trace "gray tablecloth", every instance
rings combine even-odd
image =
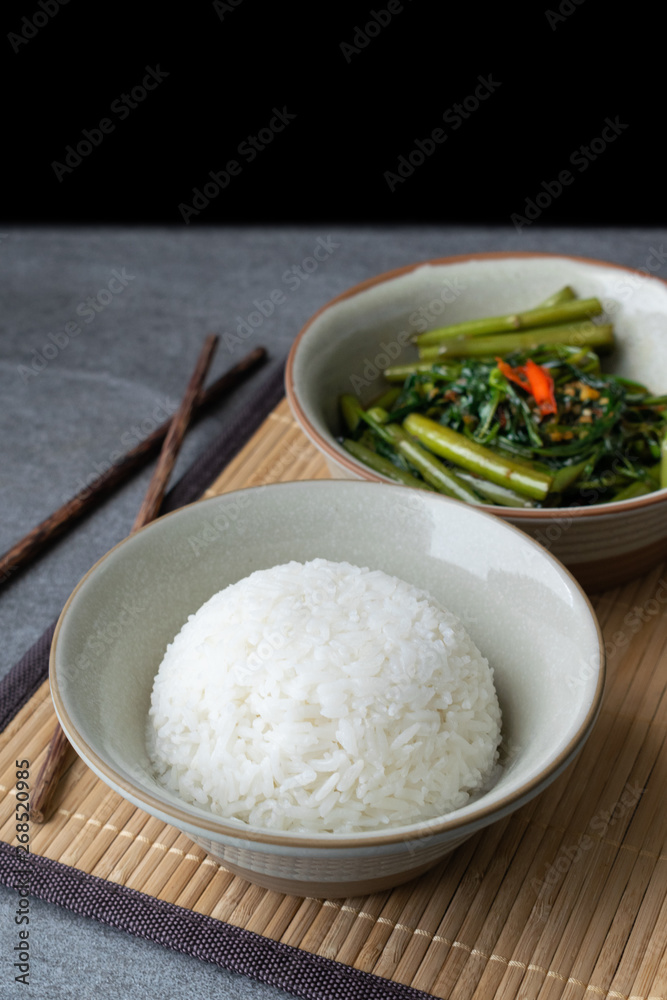
[[[666,276],[667,230],[636,229],[450,228],[357,228],[333,226],[308,228],[38,228],[0,227],[0,286],[2,293],[0,356],[0,552],[6,549],[172,411],[179,401],[205,335],[214,331],[222,337],[210,377],[216,377],[254,346],[265,345],[271,361],[189,433],[174,473],[174,481],[252,397],[261,381],[282,364],[297,333],[308,317],[334,295],[371,275],[418,260],[486,250],[542,250],[606,259]],[[0,996],[88,998],[97,986],[107,998],[278,997],[282,992],[35,900],[31,912],[31,976],[28,988],[15,984],[12,957],[16,894],[0,889]],[[151,474],[150,465],[25,571],[18,573],[0,591],[0,675],[4,675],[56,616],[75,584],[97,558],[128,533]]]

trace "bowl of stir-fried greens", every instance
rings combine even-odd
[[[370,279],[326,304],[306,325],[294,343],[287,365],[286,390],[296,421],[325,457],[333,476],[393,482],[403,487],[434,491],[497,514],[528,532],[559,558],[588,590],[612,586],[640,575],[667,555],[667,282],[611,263],[559,255],[498,253],[466,256],[420,263]]]

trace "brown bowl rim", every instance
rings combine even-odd
[[[314,322],[333,306],[375,286],[410,273],[423,266],[439,266],[478,260],[540,258],[567,260],[616,269],[625,273],[636,274],[644,280],[655,280],[667,287],[667,280],[617,263],[574,255],[535,251],[490,251],[422,260],[387,271],[364,280],[344,291],[326,303],[310,317],[294,340],[287,359],[285,371],[285,391],[291,409],[302,430],[315,446],[329,458],[356,476],[373,482],[390,483],[389,479],[364,466],[353,458],[335,449],[332,444],[319,433],[308,418],[300,402],[294,381],[294,365],[301,342]],[[567,507],[528,509],[503,507],[499,505],[479,504],[477,509],[517,520],[533,521],[556,520],[566,517],[611,517],[667,501],[667,489],[659,489],[645,496],[603,504],[575,505]]]
[[[513,811],[542,790],[577,756],[591,732],[600,711],[606,678],[606,651],[600,624],[590,599],[571,571],[556,557],[516,526],[504,521],[506,529],[519,533],[522,539],[537,547],[568,579],[573,588],[578,591],[591,616],[597,634],[598,656],[598,674],[596,688],[585,716],[577,730],[555,758],[534,778],[496,802],[482,807],[471,814],[450,819],[443,817],[379,833],[333,834],[276,833],[252,827],[246,829],[226,824],[222,818],[196,815],[136,786],[116,771],[83,737],[67,711],[57,680],[55,662],[61,629],[69,608],[86,581],[120,548],[157,525],[191,507],[229,501],[247,490],[277,489],[316,484],[318,489],[336,488],[337,480],[317,479],[275,483],[264,486],[251,486],[193,502],[159,517],[112,547],[81,578],[67,600],[58,619],[50,649],[49,676],[51,696],[60,725],[77,752],[108,785],[121,791],[122,796],[152,814],[169,817],[168,822],[180,829],[196,828],[197,834],[206,831],[214,835],[278,847],[315,849],[324,851],[334,849],[364,849],[421,840],[470,826],[472,832],[494,821],[494,816]],[[342,480],[353,488],[364,481]],[[450,498],[439,497],[443,503],[458,503]]]

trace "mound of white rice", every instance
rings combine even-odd
[[[436,604],[428,594],[380,571],[317,559],[305,564],[294,562],[257,572],[211,597],[188,621],[169,646],[155,678],[149,717],[149,749],[159,780],[184,800],[257,827],[281,830],[342,833],[382,829],[442,815],[462,806],[488,782],[496,764],[501,717],[491,668],[456,617]]]

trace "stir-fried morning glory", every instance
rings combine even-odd
[[[574,339],[570,333],[557,341],[558,322],[528,331],[534,342],[529,348],[513,346],[518,343],[506,316],[501,318],[506,331],[495,335],[488,354],[479,354],[478,346],[491,340],[484,331],[470,336],[473,351],[449,353],[386,369],[385,377],[392,387],[368,410],[352,395],[341,397],[341,412],[346,430],[341,443],[353,455],[381,473],[393,467],[393,479],[411,486],[417,483],[469,502],[521,507],[554,507],[603,503],[639,496],[667,486],[667,395],[654,396],[646,387],[614,374],[603,373],[599,351],[589,331]],[[458,328],[441,339],[423,337],[429,351],[454,342],[463,344]],[[522,316],[546,314],[544,307]],[[613,341],[605,340],[604,351],[613,349]],[[582,306],[593,313],[592,299]],[[563,289],[560,304],[569,300]],[[558,303],[558,294],[549,301]]]

